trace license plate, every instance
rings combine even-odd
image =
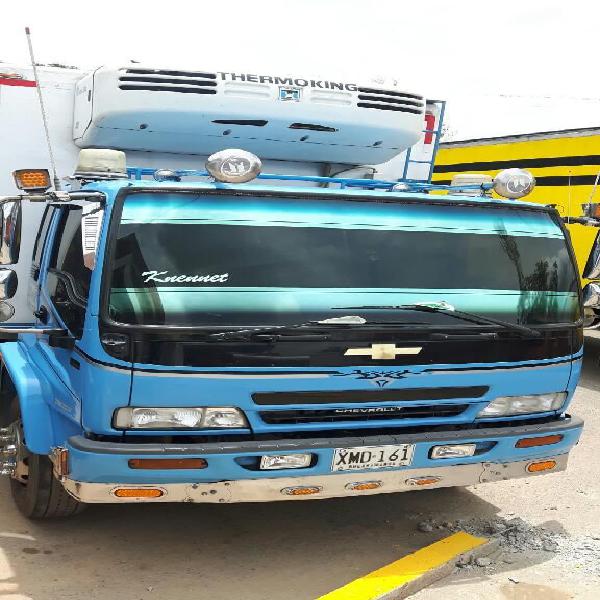
[[[410,444],[404,444],[400,445],[370,446],[343,448],[335,448],[331,471],[344,471],[370,469],[390,468],[404,466],[411,464],[414,451],[414,445]]]

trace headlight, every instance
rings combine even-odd
[[[223,428],[244,428],[248,427],[245,416],[239,409],[231,407],[152,408],[125,407],[116,410],[114,414],[114,427],[118,429],[190,429]]]
[[[517,396],[499,397],[494,400],[486,407],[478,413],[477,418],[488,417],[495,417],[545,412],[558,410],[563,406],[567,396],[567,392],[556,392],[546,394]]]

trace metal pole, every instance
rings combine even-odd
[[[46,138],[53,177],[53,181],[55,190],[60,191],[60,181],[57,175],[56,165],[53,154],[49,132],[48,122],[45,110],[41,88],[37,73],[36,65],[31,38],[30,30],[28,26],[25,29],[29,50],[34,79],[36,83],[36,87],[38,95]]]

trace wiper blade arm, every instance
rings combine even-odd
[[[367,322],[364,318],[353,315],[326,319],[319,321],[310,321],[289,325],[259,327],[233,330],[227,330],[222,332],[214,333],[208,336],[210,339],[217,340],[240,339],[245,340],[253,337],[273,335],[274,336],[282,336],[289,332],[295,333],[299,330],[305,329],[308,331],[296,335],[290,336],[290,341],[300,338],[318,338],[322,340],[327,338],[322,334],[315,334],[312,330],[337,326],[344,328],[363,325]]]
[[[495,325],[521,334],[530,337],[540,337],[541,333],[529,327],[489,317],[484,316],[469,312],[456,310],[452,308],[446,308],[442,306],[429,305],[425,304],[408,304],[404,305],[380,305],[382,306],[373,305],[346,307],[336,307],[337,310],[405,310],[419,312],[438,313],[457,318],[462,320],[480,324]]]

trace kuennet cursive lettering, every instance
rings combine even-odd
[[[219,274],[193,275],[179,274],[169,275],[169,271],[159,271],[153,270],[141,273],[144,278],[144,283],[149,283],[153,282],[158,283],[223,283],[228,281],[229,273]]]

